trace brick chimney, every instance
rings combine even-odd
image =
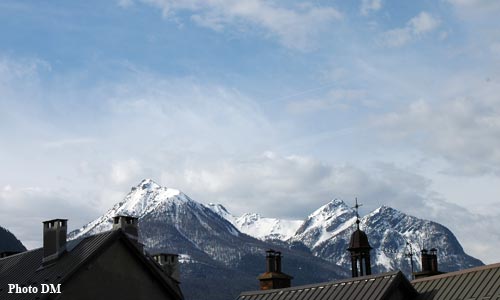
[[[121,229],[129,238],[135,242],[138,242],[138,218],[130,216],[118,215],[114,217],[113,218],[113,230]]]
[[[153,255],[153,259],[160,265],[165,273],[174,279],[178,282],[180,282],[180,276],[178,254],[160,253],[158,254]]]
[[[415,279],[427,277],[436,275],[445,273],[438,270],[437,252],[437,248],[433,248],[428,251],[429,250],[423,249],[421,252],[421,262],[422,264],[421,268],[421,272],[415,272],[414,275]]]
[[[44,265],[49,264],[53,262],[59,258],[66,250],[67,223],[67,219],[54,219],[47,221],[43,222],[43,257],[42,262]]]
[[[291,280],[293,277],[286,274],[282,272],[282,260],[281,252],[270,249],[266,251],[266,272],[260,275],[258,279],[260,282],[260,289],[263,290],[275,289],[286,288],[291,286]]]

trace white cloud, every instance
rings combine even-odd
[[[499,227],[496,221],[500,216],[499,214],[495,215],[483,215],[472,212],[458,205],[443,200],[435,199],[426,203],[422,210],[425,214],[422,217],[436,221],[449,228],[456,236],[466,253],[482,260],[486,263],[498,263],[498,255],[496,250],[500,245],[500,234]]]
[[[409,28],[411,28],[412,32],[416,35],[418,35],[426,33],[432,31],[439,26],[440,22],[440,20],[434,17],[428,13],[426,12],[421,12],[420,14],[411,19],[408,23]]]
[[[423,203],[429,182],[423,178],[408,171],[402,170],[391,165],[379,164],[368,172],[352,165],[346,164],[332,165],[311,157],[296,155],[282,155],[268,151],[261,155],[250,158],[230,159],[207,162],[199,161],[189,167],[176,169],[164,169],[161,182],[175,182],[179,186],[185,187],[194,198],[206,202],[221,202],[238,214],[245,212],[259,212],[269,216],[285,216],[304,217],[315,209],[336,197],[341,198],[349,202],[357,196],[368,204],[364,207],[372,209],[384,204],[402,208]],[[268,205],[272,203],[279,204],[287,203],[289,205]]]
[[[480,257],[487,262],[493,262],[498,259],[495,249],[500,246],[500,238],[485,246],[483,241],[488,239],[492,228],[497,228],[496,217],[486,216],[472,212],[463,207],[443,199],[441,195],[432,189],[430,180],[408,169],[399,168],[393,164],[378,163],[369,168],[362,169],[351,164],[332,164],[309,157],[297,155],[283,155],[268,151],[261,155],[245,159],[222,160],[209,162],[196,162],[190,168],[172,169],[164,169],[161,178],[161,183],[174,183],[194,199],[206,203],[213,202],[222,204],[236,215],[248,212],[258,212],[265,216],[302,218],[333,198],[339,198],[350,204],[356,196],[363,204],[362,213],[366,213],[382,205],[388,205],[411,215],[439,222],[452,230],[465,248],[466,252],[476,257]]]
[[[433,31],[438,28],[441,22],[438,18],[433,16],[427,12],[423,11],[408,21],[405,27],[392,29],[384,32],[380,38],[381,43],[387,46],[392,47],[399,47],[404,45],[417,38]]]
[[[382,0],[362,0],[361,2],[360,13],[365,16],[371,13],[371,12],[375,12],[381,9],[382,7]]]
[[[39,87],[29,92],[22,81],[30,77],[37,79],[37,72],[24,72],[20,80],[9,80],[9,91],[12,101],[8,109],[18,115],[17,123],[9,123],[8,119],[2,119],[9,125],[0,129],[10,143],[0,149],[2,156],[10,158],[1,165],[6,170],[0,178],[1,186],[11,185],[1,196],[2,219],[30,247],[40,242],[40,222],[51,217],[69,217],[71,224],[81,225],[102,213],[124,197],[130,187],[146,177],[159,178],[163,185],[179,188],[198,201],[223,203],[236,213],[254,211],[271,216],[303,216],[336,196],[349,202],[356,196],[365,203],[365,210],[386,204],[407,212],[426,205],[428,199],[434,199],[427,179],[411,171],[388,164],[377,165],[370,169],[365,169],[346,163],[333,164],[313,157],[294,154],[294,149],[287,149],[287,155],[276,152],[283,144],[304,137],[290,131],[264,112],[254,101],[235,89],[184,78],[164,78],[136,71],[117,82],[104,82],[90,89],[68,83],[50,95],[59,103],[58,110],[71,113],[72,106],[65,102],[65,89],[70,89],[78,100],[89,94],[95,99],[91,106],[79,111],[78,122],[68,122],[43,102],[45,94],[39,92]],[[418,128],[447,128],[447,122],[427,121],[428,117],[437,120],[447,116],[446,103],[436,108],[422,100],[408,107],[408,111],[394,112],[392,124],[383,124],[406,139]],[[480,94],[473,94],[484,102],[483,107],[478,107],[478,112],[492,112],[497,94],[493,82],[488,86],[479,85]],[[476,113],[460,115],[460,111],[469,111],[466,104],[462,110],[458,104],[452,108],[451,124],[455,127],[473,117]],[[487,127],[486,139],[498,135],[491,131],[497,119],[492,115],[474,128],[471,134],[478,134],[480,127]],[[363,93],[345,89],[332,94],[332,99],[362,98]],[[17,188],[19,182],[30,182],[44,187],[33,190]],[[33,96],[30,103],[31,114],[25,114],[26,105],[22,104],[26,92]],[[453,85],[464,86],[462,82],[475,83],[471,78],[459,77]],[[443,93],[464,93],[443,85]],[[437,142],[429,138],[429,145],[419,144],[426,151]],[[77,131],[85,140],[67,138]],[[52,143],[53,147],[45,147],[41,141]],[[456,224],[443,222],[453,230]],[[446,142],[446,150],[456,150]],[[57,209],[50,210],[50,204],[57,204]],[[441,142],[441,136],[436,133],[434,138]],[[462,235],[466,239],[475,240],[472,236]],[[27,127],[19,132],[19,125]],[[26,142],[32,147],[23,147]]]
[[[48,220],[55,218],[68,218],[70,228],[76,228],[84,224],[85,221],[94,216],[96,212],[89,202],[68,190],[60,189],[56,190],[36,187],[27,187],[21,188],[11,187],[0,192],[0,204],[2,208],[0,215],[2,222],[1,226],[5,226],[15,234],[27,248],[39,247],[41,243],[42,222]]]
[[[384,33],[381,38],[381,42],[385,45],[391,47],[398,47],[402,46],[406,44],[410,41],[412,40],[412,33],[410,29],[405,27],[406,28],[398,28],[394,29],[384,32]]]
[[[122,161],[116,161],[112,163],[111,170],[111,179],[115,184],[119,184],[129,182],[137,178],[141,172],[141,167],[139,162],[133,159]]]
[[[324,31],[332,22],[342,18],[342,14],[336,9],[332,7],[320,7],[312,5],[302,5],[292,8],[287,8],[268,1],[256,0],[243,1],[217,0],[143,0],[147,4],[160,8],[164,17],[173,18],[178,13],[187,11],[191,13],[191,19],[199,25],[219,31],[230,28],[237,28],[242,31],[251,30],[255,26],[268,32],[270,36],[277,37],[282,44],[288,47],[303,50],[314,48],[314,42],[320,32]],[[250,29],[245,28],[250,25]]]
[[[36,58],[22,59],[14,59],[10,57],[0,56],[0,80],[3,81],[18,79],[16,80],[28,78],[31,79],[36,79],[39,73],[45,71],[51,71],[52,67],[47,61]]]
[[[392,144],[399,141],[407,145],[413,145],[414,149],[421,151],[426,157],[447,162],[445,171],[456,176],[500,175],[500,142],[498,138],[500,134],[500,102],[497,96],[500,89],[498,83],[468,76],[462,76],[458,75],[443,85],[440,101],[418,100],[411,103],[402,111],[390,113],[375,119],[375,123],[378,127],[382,136]]]

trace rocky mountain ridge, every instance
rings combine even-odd
[[[348,277],[350,272],[348,243],[355,226],[356,212],[342,201],[335,199],[316,210],[303,221],[266,218],[251,213],[236,217],[220,204],[205,205],[192,199],[178,190],[162,187],[150,179],[146,179],[130,191],[124,199],[103,215],[79,229],[70,233],[69,238],[75,239],[112,229],[112,217],[116,215],[132,215],[139,218],[140,240],[150,252],[172,252],[180,254],[183,289],[187,291],[186,300],[200,299],[225,300],[233,299],[240,291],[257,289],[256,276],[264,271],[264,251],[270,248],[282,251],[285,258],[283,264],[284,272],[294,276],[294,285],[326,281]],[[418,219],[386,206],[383,206],[361,218],[361,227],[368,235],[372,248],[372,264],[374,273],[400,269],[410,275],[412,265],[405,256],[411,244],[415,255],[413,263],[416,271],[419,264],[419,250],[423,240],[427,241],[428,245],[439,249],[440,268],[445,272],[483,264],[466,254],[452,233],[445,227],[434,222]],[[229,279],[233,284],[227,285]]]

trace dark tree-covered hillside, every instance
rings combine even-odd
[[[0,226],[0,252],[11,251],[19,252],[26,251],[25,247],[11,232],[4,228]]]

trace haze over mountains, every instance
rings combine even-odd
[[[102,216],[69,234],[70,240],[112,229],[112,216],[119,214],[133,215],[139,218],[140,240],[150,252],[180,253],[182,286],[188,300],[209,299],[218,300],[233,299],[240,291],[258,289],[256,276],[265,270],[264,251],[272,247],[284,253],[283,271],[295,277],[293,285],[325,281],[348,277],[350,273],[347,247],[356,219],[355,211],[340,200],[333,200],[313,212],[304,220],[284,220],[272,218],[264,218],[256,214],[249,213],[239,217],[234,216],[221,205],[215,204],[204,205],[175,189],[162,187],[150,179],[146,179],[132,189],[129,194]],[[412,245],[412,250],[417,254],[424,242],[427,248],[437,247],[441,271],[450,271],[480,265],[481,261],[467,255],[451,231],[437,223],[416,218],[386,206],[382,206],[361,218],[361,227],[368,235],[372,248],[372,263],[374,273],[400,269],[409,274],[411,269],[409,260],[404,256],[409,250],[407,242]],[[418,269],[420,255],[415,255],[414,266]]]

